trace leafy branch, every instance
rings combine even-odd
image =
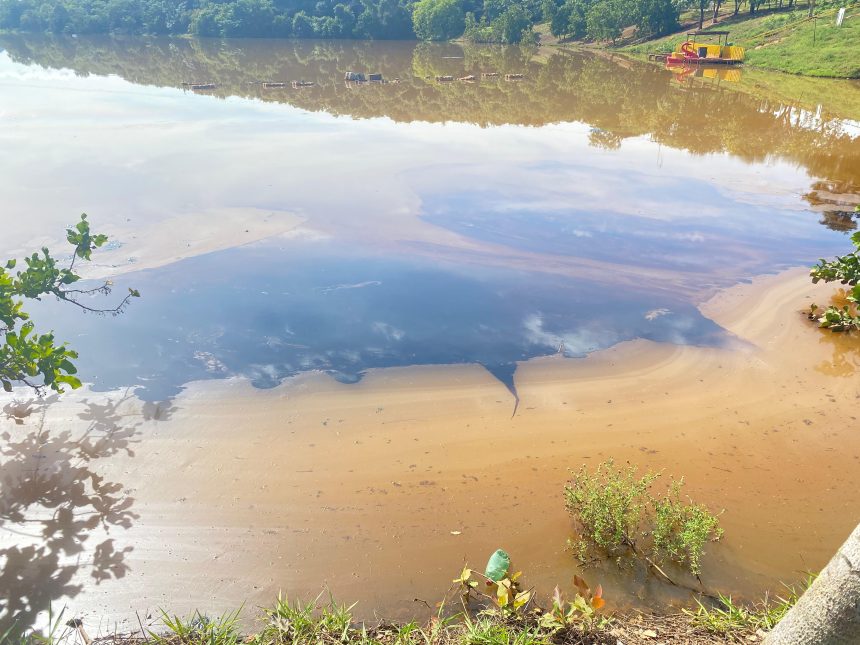
[[[112,284],[109,280],[94,288],[72,288],[83,279],[75,270],[76,261],[91,261],[93,251],[103,246],[109,240],[106,235],[92,233],[86,214],[82,214],[79,222],[67,231],[67,240],[73,250],[68,266],[62,266],[46,247],[23,259],[26,269],[15,271],[19,262],[13,258],[0,267],[0,333],[3,337],[0,343],[0,383],[5,391],[11,392],[15,383],[25,384],[40,394],[47,388],[62,394],[66,386],[75,389],[82,385],[73,362],[79,355],[65,344],[56,340],[53,333],[39,333],[24,308],[26,299],[39,301],[46,296],[53,296],[87,312],[102,315],[117,315],[123,312],[132,299],[141,296],[137,290],[130,289],[117,305],[107,308],[94,307],[82,302],[82,298],[111,294]]]
[[[826,283],[835,282],[851,287],[846,296],[847,302],[842,306],[831,305],[819,313],[819,307],[814,304],[810,307],[809,318],[818,322],[820,327],[829,329],[833,331],[843,331],[860,330],[860,281],[860,232],[855,232],[851,238],[854,247],[854,251],[844,256],[838,256],[832,260],[820,259],[819,263],[812,268],[810,272],[813,284],[822,281]],[[859,206],[856,211],[860,212]]]

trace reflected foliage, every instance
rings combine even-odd
[[[847,378],[855,377],[860,369],[860,345],[854,337],[838,334],[825,333],[820,336],[819,343],[830,350],[830,357],[821,361],[815,365],[816,371],[831,376]],[[844,300],[846,293],[842,292],[834,299],[834,303]]]
[[[649,65],[581,53],[538,59],[532,49],[519,47],[378,43],[215,41],[155,39],[73,39],[30,36],[3,36],[0,43],[15,61],[60,69],[69,68],[80,74],[117,74],[134,83],[181,88],[186,82],[205,81],[218,85],[209,93],[217,97],[240,96],[290,104],[304,109],[360,118],[389,117],[395,121],[466,122],[485,126],[512,124],[537,126],[560,122],[583,122],[594,127],[593,144],[612,148],[633,137],[647,136],[659,143],[696,154],[728,153],[752,163],[782,159],[798,165],[815,177],[826,177],[845,194],[860,191],[860,148],[841,118],[849,115],[829,112],[828,107],[772,95],[751,86],[705,78],[686,78],[680,84],[671,73]],[[348,85],[342,81],[345,70],[376,72],[399,83]],[[272,90],[262,87],[264,81],[287,81],[301,79],[316,82],[314,87]],[[477,82],[436,83],[435,77],[448,75],[458,78],[474,74]],[[847,106],[860,89],[846,83],[843,94]],[[525,75],[519,82],[504,81],[507,73]],[[808,91],[797,96],[812,96],[816,87],[812,81]],[[483,79],[484,72],[500,74]]]
[[[813,184],[810,191],[803,198],[815,209],[821,212],[820,224],[836,232],[851,233],[857,229],[857,222],[860,217],[860,212],[855,211],[858,200],[851,182],[818,181]]]
[[[98,473],[98,463],[122,453],[132,456],[137,428],[143,421],[156,417],[164,418],[173,411],[158,404],[147,404],[135,423],[129,423],[123,408],[132,396],[129,391],[123,398],[101,402],[85,400],[77,417],[86,424],[81,432],[64,431],[56,421],[48,423],[49,408],[59,397],[10,402],[3,409],[3,424],[9,428],[0,434],[0,483],[0,534],[5,534],[0,550],[0,634],[12,627],[26,628],[33,624],[38,612],[46,610],[57,599],[76,595],[82,588],[80,574],[88,572],[95,584],[114,578],[123,578],[129,570],[125,560],[132,547],[118,545],[114,536],[117,530],[129,528],[137,517],[132,508],[135,500],[122,484]]]

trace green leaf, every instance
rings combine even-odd
[[[513,605],[514,609],[518,609],[528,603],[531,597],[531,591],[526,590],[519,593],[515,596]]]
[[[73,376],[57,376],[55,380],[59,383],[63,383],[69,385],[73,389],[77,389],[82,386],[82,382],[77,378]]]

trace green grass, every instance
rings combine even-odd
[[[709,26],[706,19],[706,30],[730,30],[730,43],[746,47],[746,63],[751,66],[808,76],[842,78],[860,78],[860,4],[856,3],[847,5],[846,17],[841,27],[834,26],[838,4],[818,5],[816,11],[817,21],[809,20],[806,5],[792,11],[779,11],[751,17],[742,12],[737,18],[725,18],[716,25]],[[685,39],[686,30],[673,35],[623,48],[627,51],[640,54],[671,49]]]
[[[571,620],[546,622],[540,618],[544,611],[535,606],[519,614],[470,606],[468,613],[447,613],[442,602],[437,615],[425,622],[380,622],[369,624],[358,620],[353,614],[354,605],[341,605],[330,597],[321,602],[322,594],[310,602],[292,601],[280,594],[271,606],[262,608],[255,621],[250,617],[240,620],[241,609],[212,618],[199,612],[183,618],[162,610],[160,625],[128,634],[109,635],[93,634],[100,645],[493,645],[571,645],[575,643],[594,645],[617,643],[611,631],[617,628],[632,634],[648,628],[658,631],[664,642],[706,642],[714,645],[744,642],[758,629],[769,630],[780,620],[815,578],[810,575],[802,585],[786,588],[785,597],[767,598],[753,605],[735,603],[731,597],[721,595],[718,602],[699,604],[698,609],[665,614],[605,615],[606,620],[582,622],[579,612]],[[0,645],[79,645],[81,639],[76,631],[66,623],[62,612],[50,615],[46,634],[28,630],[21,636],[0,632]]]
[[[713,634],[726,635],[745,630],[771,630],[796,603],[802,593],[806,591],[815,579],[815,575],[808,575],[806,580],[800,586],[786,586],[786,594],[772,599],[768,597],[756,605],[746,606],[735,603],[730,596],[720,594],[718,606],[709,607],[700,602],[696,611],[683,610],[693,626],[702,628]]]

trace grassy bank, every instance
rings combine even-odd
[[[213,617],[198,613],[186,618],[164,613],[152,623],[141,622],[135,632],[125,634],[97,632],[82,621],[70,620],[64,613],[54,616],[47,635],[10,636],[0,633],[0,645],[76,645],[90,642],[96,645],[235,645],[242,643],[261,645],[594,645],[650,645],[661,642],[697,645],[748,642],[759,642],[796,598],[793,594],[789,600],[748,609],[734,604],[728,598],[720,608],[667,614],[632,613],[589,617],[573,610],[567,612],[568,618],[545,619],[551,614],[531,605],[520,612],[507,612],[496,609],[476,609],[449,615],[440,609],[438,615],[425,622],[377,622],[370,624],[353,620],[352,607],[330,601],[291,602],[280,596],[272,606],[261,609],[256,620],[249,624],[240,622],[240,611]]]
[[[836,15],[839,5],[820,5],[816,10],[816,20],[810,19],[805,6],[793,11],[779,11],[751,17],[742,13],[736,17],[730,16],[711,26],[706,22],[706,30],[727,30],[731,32],[729,41],[746,48],[746,64],[756,67],[809,76],[844,78],[860,78],[860,4],[848,5],[842,27],[835,26]],[[641,54],[671,50],[685,39],[686,30],[670,36],[622,48],[623,51]]]

